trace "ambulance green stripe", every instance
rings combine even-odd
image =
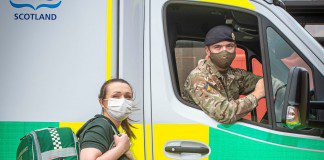
[[[273,143],[277,144],[290,146],[294,147],[310,149],[317,150],[322,150],[324,153],[324,145],[323,140],[310,139],[295,137],[293,137],[271,133],[268,132],[255,129],[241,125],[238,124],[230,125],[221,124],[217,127],[228,131],[229,131],[246,136]]]
[[[319,141],[308,139],[284,136],[257,130],[237,124],[232,125],[217,125],[221,129],[210,128],[209,133],[209,145],[211,149],[211,153],[209,159],[215,159],[219,160],[224,159],[233,159],[247,160],[260,159],[264,160],[277,159],[292,159],[296,160],[317,159],[322,159],[324,156],[324,152],[315,152],[307,150],[302,150],[291,147],[283,147],[283,145],[299,147],[307,147],[313,149],[321,149],[322,147]],[[281,144],[279,145],[273,145],[266,143],[264,143],[262,141],[275,143]],[[263,140],[258,141],[244,137],[245,136],[251,137],[253,138]],[[235,133],[230,135],[227,131]],[[244,136],[239,136],[235,135],[235,134],[240,134]]]
[[[32,131],[37,129],[51,127],[59,127],[59,122],[0,122],[0,160],[11,160],[16,159],[16,151],[19,144],[21,138]]]

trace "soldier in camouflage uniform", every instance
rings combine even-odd
[[[183,96],[185,100],[196,104],[201,107],[204,112],[217,121],[223,123],[234,123],[251,111],[257,106],[258,100],[264,97],[264,86],[262,78],[244,70],[231,68],[230,66],[235,57],[236,44],[235,43],[235,37],[231,28],[227,26],[216,26],[207,33],[205,40],[205,49],[208,59],[199,62],[197,67],[189,74],[185,82]],[[247,95],[243,98],[239,98],[240,95]]]

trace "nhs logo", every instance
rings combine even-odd
[[[57,8],[62,4],[62,0],[9,0],[10,5],[18,11],[25,11],[30,10],[30,13],[24,13],[22,12],[18,13],[14,13],[13,18],[14,16],[14,20],[56,20],[57,18],[57,16],[54,12],[53,14],[53,9]],[[50,13],[38,13],[37,9],[38,10],[42,10],[43,11],[52,12]]]

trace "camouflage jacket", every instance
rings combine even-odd
[[[228,71],[225,75],[220,74],[215,67],[213,63],[209,60],[206,60],[198,64],[198,65],[188,76],[185,82],[184,87],[184,91],[182,94],[183,98],[188,101],[196,104],[201,107],[204,112],[217,121],[223,123],[233,123],[240,119],[256,107],[258,102],[254,95],[248,93],[253,91],[258,80],[262,78],[244,70],[231,68]],[[240,95],[248,95],[242,98],[239,98]]]

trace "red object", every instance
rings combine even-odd
[[[239,48],[237,48],[236,51],[236,56],[231,65],[232,68],[239,68],[245,70],[247,70],[246,63],[246,56],[245,51]],[[259,123],[261,119],[265,114],[266,112],[267,111],[265,98],[261,98],[263,99],[259,100],[257,108],[256,107],[257,113],[257,117]],[[259,76],[263,76],[262,65],[256,58],[252,59],[252,70],[254,74]],[[243,119],[251,120],[251,113],[250,113],[243,117]],[[244,95],[241,95],[240,98],[244,97]]]

